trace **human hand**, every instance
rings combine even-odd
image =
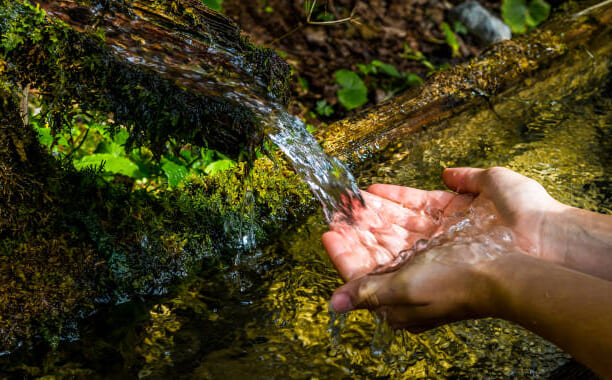
[[[496,290],[497,278],[490,276],[491,261],[500,259],[502,255],[491,256],[488,251],[492,248],[477,240],[442,245],[417,254],[395,271],[369,274],[351,281],[335,291],[331,300],[332,311],[343,313],[357,309],[367,309],[375,311],[384,318],[391,327],[406,329],[414,334],[444,324],[464,319],[494,316],[497,311],[494,306],[501,302]],[[513,249],[504,249],[503,253],[511,255]]]
[[[550,197],[540,184],[508,169],[498,167],[487,169],[461,168],[444,170],[443,178],[447,186],[460,194],[438,191],[426,191],[400,186],[379,184],[371,186],[363,195],[367,208],[355,208],[354,224],[332,223],[331,230],[323,235],[323,243],[337,269],[345,280],[357,278],[371,272],[375,268],[387,265],[419,242],[412,253],[420,249],[425,243],[451,229],[469,216],[478,224],[496,224],[506,226],[514,236],[516,246],[526,253],[555,262],[561,262],[558,251],[550,248],[554,245],[559,245],[558,234],[553,242],[547,241],[553,239],[543,235],[544,227],[550,215],[561,212],[568,207]],[[486,232],[481,228],[471,234]]]
[[[323,241],[332,261],[344,279],[350,282],[336,292],[332,301],[333,310],[340,311],[366,307],[380,311],[393,326],[413,329],[481,315],[489,293],[479,271],[480,264],[508,252],[538,252],[538,230],[531,223],[542,223],[540,214],[564,206],[549,196],[538,183],[504,168],[481,169],[460,168],[446,170],[443,177],[446,184],[460,194],[441,191],[427,191],[392,185],[373,185],[363,195],[367,208],[355,208],[353,224],[332,223],[330,232],[324,234]],[[395,262],[402,267],[395,272],[391,264]],[[371,273],[381,269],[391,273]]]

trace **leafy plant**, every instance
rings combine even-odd
[[[222,4],[223,0],[202,0],[203,4],[209,8],[218,12],[222,12]]]
[[[168,145],[168,152],[158,160],[154,159],[152,152],[144,148],[136,149],[126,152],[125,145],[129,135],[126,129],[121,129],[112,136],[106,126],[93,124],[89,125],[85,124],[72,128],[70,132],[60,133],[52,137],[50,127],[41,127],[36,117],[32,123],[39,136],[39,141],[58,157],[65,159],[71,159],[74,166],[80,170],[91,168],[99,171],[103,177],[109,180],[113,179],[117,173],[138,180],[148,179],[145,183],[159,185],[162,179],[171,187],[176,187],[191,173],[202,175],[215,175],[221,171],[227,170],[235,166],[235,162],[227,157],[213,150],[186,145],[181,147]]]
[[[357,66],[363,74],[367,75],[370,74],[374,74],[383,73],[391,77],[398,78],[402,76],[397,69],[392,65],[382,62],[378,60],[374,60],[368,64],[357,64]]]
[[[524,33],[540,24],[547,19],[550,13],[550,6],[545,0],[531,0],[528,5],[526,0],[504,0],[503,4],[501,8],[503,18],[505,23],[509,25],[513,33]]]
[[[317,101],[316,106],[316,111],[319,115],[327,117],[331,116],[334,112],[333,107],[327,103],[327,101],[323,99],[324,100]]]
[[[449,25],[445,22],[441,23],[441,27],[445,35],[447,45],[451,48],[452,52],[452,57],[461,57],[459,43],[455,34]]]
[[[346,69],[342,69],[335,72],[336,82],[343,88],[337,91],[338,100],[348,111],[361,106],[367,102],[367,88],[363,81],[355,72]]]

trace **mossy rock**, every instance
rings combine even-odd
[[[233,87],[228,82],[244,83],[255,92],[280,102],[287,102],[289,66],[271,51],[254,47],[242,36],[238,27],[222,15],[209,10],[198,1],[127,1],[115,0],[54,2],[50,1],[0,0],[0,55],[8,64],[4,73],[12,84],[24,87],[29,84],[39,94],[43,119],[56,131],[69,127],[75,114],[86,112],[102,123],[110,119],[112,127],[124,126],[130,131],[127,147],[145,145],[160,156],[169,140],[209,147],[235,158],[245,151],[250,158],[263,139],[263,132],[254,114],[241,103],[223,95]]]
[[[313,204],[306,186],[280,161],[276,166],[267,158],[256,160],[251,171],[242,162],[234,170],[204,178],[190,178],[180,190],[162,190],[154,194],[143,190],[132,191],[120,184],[106,183],[96,171],[77,172],[70,163],[55,159],[41,147],[32,128],[23,124],[16,95],[7,81],[0,84],[0,352],[13,349],[24,343],[26,347],[42,338],[51,343],[77,334],[77,322],[103,305],[119,303],[136,296],[163,294],[172,284],[206,264],[218,265],[229,262],[226,252],[235,252],[240,226],[252,222],[253,238],[261,242],[305,213]]]

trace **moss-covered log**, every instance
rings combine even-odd
[[[44,117],[55,130],[70,124],[72,116],[78,112],[89,112],[103,121],[111,120],[112,124],[126,126],[132,135],[127,144],[146,145],[159,155],[164,149],[168,140],[213,148],[234,157],[259,145],[264,136],[253,114],[238,101],[223,96],[230,91],[251,91],[283,101],[287,98],[288,66],[271,51],[254,47],[241,35],[238,27],[225,17],[203,6],[199,0],[144,0],[52,1],[0,0],[0,53],[8,63],[6,74],[12,83],[21,87],[29,85],[40,95]]]
[[[41,147],[32,127],[23,125],[16,93],[7,82],[0,82],[0,353],[42,338],[52,342],[72,334],[79,318],[89,314],[102,304],[112,304],[135,296],[163,293],[168,285],[198,268],[205,256],[223,261],[225,249],[232,249],[233,258],[242,223],[253,222],[255,237],[260,242],[271,229],[299,214],[297,207],[307,207],[309,196],[307,190],[291,172],[282,166],[277,171],[269,160],[257,160],[249,181],[245,180],[244,166],[219,176],[202,179],[194,178],[180,191],[159,192],[131,191],[118,184],[107,184],[94,171],[78,172],[54,158]],[[250,192],[243,191],[245,186],[250,187]],[[7,66],[0,60],[0,67]]]
[[[518,82],[553,64],[570,50],[577,47],[587,48],[592,44],[611,43],[612,5],[608,4],[580,14],[575,8],[559,14],[537,30],[526,36],[495,44],[482,55],[470,61],[435,74],[424,84],[371,109],[366,110],[352,117],[340,121],[321,131],[318,138],[325,141],[326,150],[331,154],[342,157],[356,163],[360,162],[392,143],[422,130],[426,127],[440,122],[471,107],[487,105],[490,100]]]

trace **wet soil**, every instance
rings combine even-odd
[[[307,23],[306,0],[264,0],[256,1],[224,0],[224,12],[238,23],[254,42],[279,51],[293,67],[295,73],[292,85],[293,100],[290,109],[294,113],[304,115],[306,110],[312,110],[318,100],[324,99],[330,104],[337,105],[336,92],[338,88],[333,75],[336,70],[343,69],[357,70],[357,65],[377,60],[394,65],[400,72],[417,74],[425,79],[431,70],[421,63],[403,57],[406,47],[421,52],[434,65],[455,64],[479,54],[483,49],[471,35],[457,34],[461,56],[453,58],[451,49],[446,43],[441,24],[448,21],[449,10],[463,0],[318,0],[311,20],[339,20],[354,15],[354,21],[325,25],[314,25]],[[369,91],[368,105],[376,104],[386,97],[381,88]],[[487,8],[500,18],[501,1],[480,1]],[[335,112],[327,121],[339,119],[348,114],[341,106],[334,106]],[[308,84],[306,89],[297,78],[303,78]]]

